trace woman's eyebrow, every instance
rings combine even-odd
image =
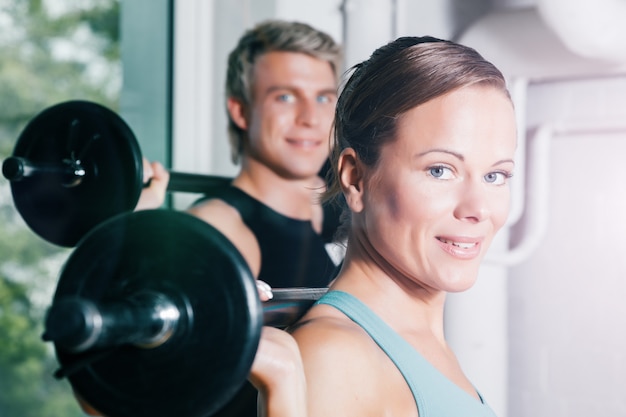
[[[446,153],[456,157],[457,158],[462,161],[466,160],[465,159],[463,155],[453,151],[447,149],[439,148],[434,148],[436,149],[431,149],[421,153],[416,156],[420,157],[426,155],[430,153]]]
[[[492,165],[495,166],[503,164],[510,163],[514,165],[515,165],[515,161],[512,159],[504,159],[502,160],[498,161]]]
[[[449,154],[455,157],[461,161],[465,161],[465,157],[461,154],[447,149],[441,148],[434,148],[436,149],[431,149],[418,154],[417,157],[421,157],[430,153],[444,153]],[[495,166],[503,164],[508,163],[515,165],[514,159],[506,158],[508,159],[503,159],[496,162],[491,166]]]

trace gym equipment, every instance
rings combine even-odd
[[[74,100],[57,104],[44,110],[32,119],[19,136],[12,155],[3,162],[2,173],[10,181],[13,198],[16,208],[29,227],[42,238],[57,245],[71,247],[87,232],[106,219],[135,208],[143,187],[143,159],[139,145],[131,129],[116,113],[101,105],[87,101]],[[168,190],[197,193],[201,193],[211,187],[231,182],[232,178],[171,172]]]
[[[63,267],[45,325],[44,340],[53,341],[61,368],[55,376],[68,378],[74,390],[92,406],[109,417],[167,417],[171,416],[204,417],[212,415],[231,399],[246,380],[257,349],[262,324],[286,327],[301,316],[328,289],[275,289],[272,302],[260,303],[254,279],[244,259],[229,240],[213,227],[199,219],[186,213],[167,210],[147,210],[117,215],[96,226],[82,238]]]

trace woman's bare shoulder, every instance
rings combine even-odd
[[[306,375],[309,398],[315,398],[314,411],[310,415],[368,415],[376,412],[382,393],[379,381],[385,370],[381,366],[382,352],[363,329],[332,307],[324,305],[319,305],[312,308],[305,318],[291,331],[298,344],[301,353]]]
[[[356,363],[362,360],[366,360],[378,350],[375,343],[363,329],[335,308],[327,305],[315,305],[290,331],[298,343],[303,355],[307,355],[307,359],[315,360],[319,356],[323,356],[327,361],[329,353],[334,358],[346,359]]]

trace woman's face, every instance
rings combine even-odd
[[[405,113],[398,122],[396,139],[382,147],[379,163],[364,177],[363,208],[354,220],[367,249],[378,263],[391,270],[394,276],[420,283],[423,287],[452,292],[465,290],[474,283],[480,264],[495,234],[505,222],[508,214],[510,197],[509,182],[514,166],[513,158],[516,146],[516,132],[514,112],[511,102],[502,92],[487,86],[473,86],[457,90],[432,100]]]

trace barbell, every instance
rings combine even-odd
[[[226,237],[207,223],[187,213],[167,210],[147,210],[117,215],[94,227],[80,241],[63,266],[51,305],[47,311],[43,339],[54,343],[56,355],[61,367],[55,374],[57,378],[67,378],[75,391],[93,407],[109,417],[167,417],[171,416],[206,417],[215,413],[231,399],[246,380],[258,346],[262,324],[285,328],[296,320],[328,290],[321,288],[274,289],[274,298],[269,302],[260,302],[254,278],[243,257]]]
[[[2,170],[4,177],[10,181],[15,207],[31,230],[47,241],[62,246],[72,247],[91,229],[106,219],[135,208],[144,185],[143,172],[143,157],[138,143],[131,129],[121,117],[111,110],[99,104],[87,101],[75,100],[57,104],[45,109],[30,120],[18,138],[11,156],[3,161]],[[233,178],[176,172],[170,172],[169,191],[201,193],[212,187],[229,183]]]
[[[91,405],[110,417],[164,417],[174,415],[204,417],[212,415],[231,399],[246,380],[259,342],[261,325],[287,327],[303,315],[310,306],[326,292],[326,288],[273,289],[274,299],[261,305],[254,279],[244,259],[229,240],[209,224],[186,213],[164,210],[133,212],[143,188],[143,158],[134,135],[124,120],[106,107],[88,101],[67,101],[44,110],[28,123],[18,139],[12,155],[3,162],[2,173],[10,182],[15,206],[29,227],[43,239],[61,246],[77,246],[63,266],[52,303],[47,312],[43,339],[53,343],[61,368],[54,374],[58,378],[67,378],[75,391]],[[171,172],[167,191],[202,193],[233,180],[227,177]]]

